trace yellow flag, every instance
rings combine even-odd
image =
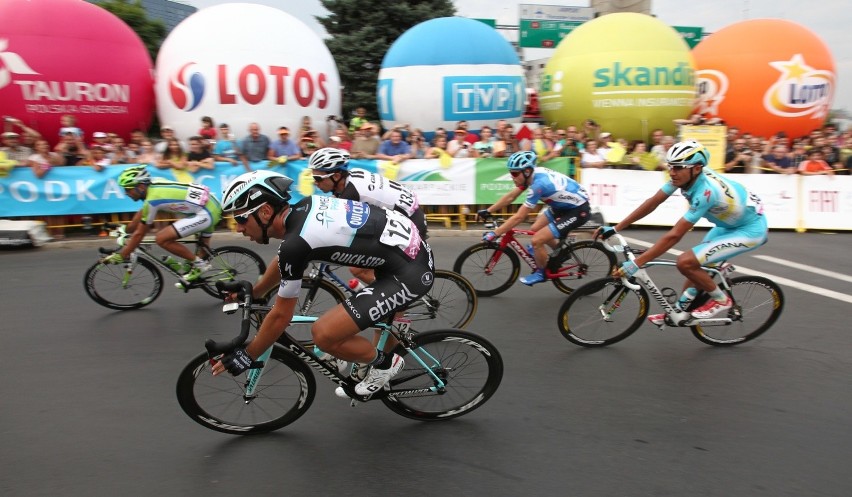
[[[390,180],[396,180],[399,173],[400,165],[395,163],[391,161],[384,161],[379,164],[379,169],[382,173],[383,176]]]
[[[313,179],[312,169],[306,168],[301,172],[299,176],[298,187],[298,191],[304,196],[309,196],[314,194],[315,188],[315,183]]]
[[[178,183],[193,183],[194,179],[193,175],[188,172],[184,170],[173,170],[173,174]]]

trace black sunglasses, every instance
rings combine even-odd
[[[249,217],[250,215],[259,209],[267,203],[265,202],[241,214],[234,214],[233,218],[235,222],[241,225],[244,225],[248,223]]]
[[[522,174],[524,172],[521,170],[512,170],[511,169],[510,174],[512,177],[516,177]]]
[[[325,175],[312,175],[314,182],[319,182],[323,180],[331,177],[334,173],[333,172]]]

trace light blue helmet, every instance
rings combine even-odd
[[[667,164],[684,167],[705,166],[709,164],[710,155],[708,150],[698,142],[694,140],[686,140],[675,144],[669,149],[666,155]]]
[[[528,168],[536,168],[537,157],[535,153],[531,151],[519,151],[510,156],[507,163],[507,167],[510,171],[517,170],[522,170]]]

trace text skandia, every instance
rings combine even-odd
[[[329,93],[326,87],[328,80],[326,73],[320,73],[314,78],[308,70],[299,67],[291,76],[290,68],[281,66],[268,66],[268,72],[256,65],[252,64],[244,67],[238,72],[236,89],[232,90],[228,83],[231,79],[228,72],[229,68],[225,65],[218,65],[217,72],[219,103],[225,105],[238,104],[237,94],[246,103],[253,105],[258,105],[264,100],[268,86],[275,99],[275,105],[286,105],[286,87],[290,86],[296,101],[300,107],[308,107],[314,103],[321,109],[325,109],[329,103]]]
[[[619,62],[615,62],[611,68],[604,68],[598,69],[593,73],[595,78],[594,87],[623,86],[640,86],[663,85],[694,86],[694,72],[687,62],[679,62],[675,68],[662,66],[656,67],[634,66],[624,66]]]
[[[130,102],[130,85],[78,82],[41,81],[26,81],[16,80],[13,82],[19,86],[24,100],[31,101],[47,100],[58,101],[120,102]]]
[[[361,254],[351,254],[339,252],[334,252],[330,258],[330,262],[338,262],[342,264],[360,267],[377,267],[383,265],[386,261],[382,257],[369,256]]]
[[[615,99],[611,98],[597,99],[592,100],[593,107],[601,108],[618,107],[660,107],[679,106],[692,107],[693,103],[693,98],[655,98],[619,98]]]
[[[792,105],[797,105],[808,104],[820,101],[829,97],[830,93],[830,85],[826,83],[803,85],[791,84],[787,85],[789,98],[788,103]]]

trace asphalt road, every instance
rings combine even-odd
[[[647,324],[625,341],[605,349],[582,349],[562,339],[556,327],[556,310],[565,298],[547,283],[529,289],[519,284],[500,296],[482,299],[470,329],[491,339],[504,355],[505,373],[500,389],[487,404],[467,416],[446,422],[422,423],[397,416],[377,402],[353,407],[333,395],[333,385],[319,377],[317,399],[307,416],[272,434],[241,438],[206,430],[182,414],[173,392],[178,373],[208,337],[221,338],[235,334],[235,318],[222,315],[215,300],[200,292],[182,293],[168,286],[159,300],[141,311],[117,312],[96,305],[82,291],[83,272],[97,257],[91,243],[70,243],[33,250],[0,251],[0,345],[0,496],[368,495],[463,496],[569,495],[574,496],[852,496],[849,456],[852,437],[852,337],[848,326],[852,297],[852,267],[848,262],[849,234],[773,233],[768,246],[734,261],[745,269],[766,273],[783,284],[787,306],[779,322],[761,338],[739,347],[720,349],[700,343],[686,330],[659,331]],[[433,236],[438,266],[451,268],[456,253],[478,239],[470,236]],[[249,245],[229,235],[217,235],[216,245],[243,243],[269,258],[276,247]],[[635,230],[624,233],[638,240],[652,241],[662,232]],[[680,287],[679,278],[660,268],[657,282]],[[687,248],[703,234],[698,231],[676,248]],[[801,269],[767,257],[809,265]]]

